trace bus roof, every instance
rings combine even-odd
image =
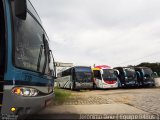
[[[107,65],[98,65],[100,66],[95,66],[95,68],[104,69],[111,69],[111,67]]]
[[[91,68],[91,66],[72,66],[75,67],[87,67]]]

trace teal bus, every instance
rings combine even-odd
[[[21,116],[34,113],[44,108],[53,101],[54,93],[54,88],[53,90],[54,82],[55,66],[54,62],[54,58],[49,46],[49,40],[45,31],[42,26],[41,21],[36,11],[33,6],[29,0],[0,0],[0,111],[2,115],[16,115]]]

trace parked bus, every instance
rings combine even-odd
[[[137,73],[138,83],[140,86],[155,86],[154,78],[154,76],[155,78],[154,73],[151,68],[145,67],[135,67],[136,73]]]
[[[115,67],[117,68],[113,68],[116,70],[117,76],[119,80],[119,87],[138,87],[138,84],[136,72],[134,68],[132,67]]]
[[[117,88],[118,86],[117,78],[115,74],[113,69],[111,69],[111,67],[104,65],[100,66],[97,66],[92,69],[93,70],[94,78],[94,82],[93,80],[94,89],[99,88]]]
[[[48,105],[53,99],[54,95],[53,87],[54,83],[54,77],[53,73],[55,69],[54,65],[53,55],[49,47],[48,39],[47,35],[42,26],[41,21],[37,13],[29,0],[0,0],[0,69],[0,113],[7,115],[17,115],[22,116],[26,114],[31,114],[36,112],[42,109]]]
[[[91,67],[81,66],[75,66],[73,67],[72,67],[57,74],[57,79],[56,79],[58,87],[63,88],[68,88],[72,90],[88,89],[93,88],[93,76],[92,72]]]

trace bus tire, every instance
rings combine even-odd
[[[58,85],[59,88],[61,88],[60,83]]]

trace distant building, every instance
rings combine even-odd
[[[68,63],[60,62],[56,62],[56,73],[58,73],[67,69],[74,66],[73,63]],[[57,78],[57,75],[56,76]]]

